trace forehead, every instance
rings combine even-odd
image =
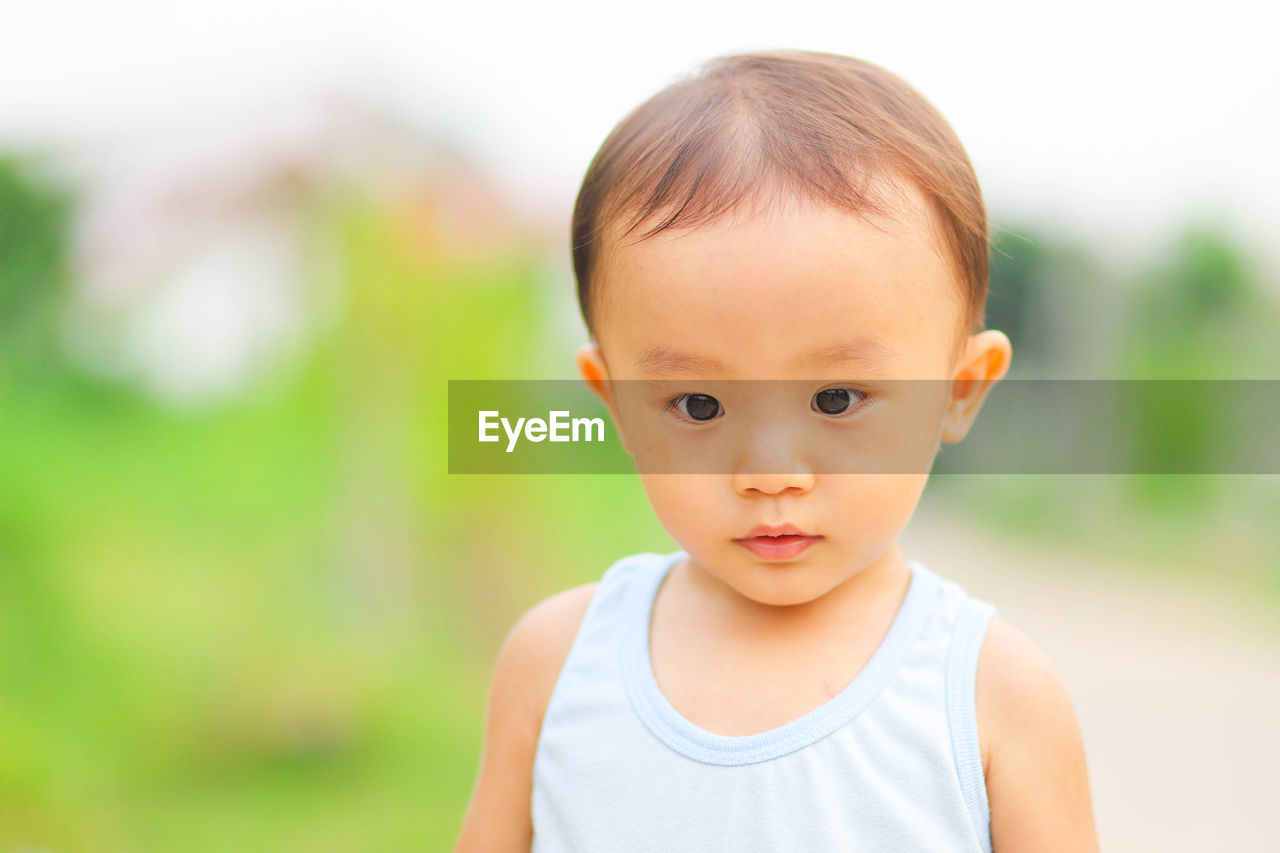
[[[913,187],[898,185],[886,198],[891,218],[849,213],[831,207],[793,199],[744,213],[733,212],[698,227],[668,230],[639,241],[647,222],[626,238],[619,238],[620,225],[611,229],[598,273],[598,337],[613,377],[643,378],[667,374],[747,378],[812,377],[843,355],[847,363],[888,376],[931,375],[920,372],[938,368],[952,340],[961,307],[958,290],[925,200]]]

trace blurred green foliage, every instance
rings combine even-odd
[[[1203,379],[1280,378],[1280,351],[1275,338],[1280,328],[1280,310],[1263,289],[1253,271],[1257,268],[1223,232],[1205,224],[1189,225],[1171,246],[1167,258],[1142,274],[1130,303],[1127,325],[1132,330],[1119,357],[1125,374],[1146,379]],[[1219,453],[1216,422],[1245,416],[1210,404],[1206,386],[1194,384],[1180,385],[1180,399],[1170,402],[1158,383],[1147,383],[1138,389],[1143,398],[1134,402],[1139,412],[1135,448],[1143,460],[1157,467],[1179,458],[1202,464]],[[1204,511],[1218,496],[1226,481],[1202,476],[1167,478],[1140,476],[1127,482],[1135,499],[1183,513]]]
[[[37,177],[39,161],[33,157],[0,156],[0,370],[29,377],[45,374],[65,364],[59,342],[59,327],[67,293],[70,215],[74,201],[70,193],[47,177]]]
[[[1280,303],[1261,278],[1262,263],[1222,225],[1194,219],[1139,269],[1119,275],[1092,261],[1076,246],[1027,223],[1000,230],[994,252],[987,326],[1007,331],[1014,347],[1012,377],[1059,376],[1153,380],[1124,386],[1135,395],[1124,413],[1133,464],[1159,470],[1231,458],[1230,450],[1219,446],[1222,424],[1244,416],[1210,403],[1208,387],[1179,383],[1174,394],[1158,380],[1280,379]],[[1079,550],[1118,555],[1165,573],[1214,573],[1280,601],[1280,531],[1273,521],[1280,516],[1280,475],[1136,474],[1128,475],[1009,476],[940,478],[956,506],[996,530]],[[1057,338],[1054,347],[1039,338]]]
[[[459,263],[415,254],[400,237],[393,212],[352,194],[322,210],[316,237],[340,245],[346,277],[343,317],[297,363],[263,378],[238,401],[194,414],[167,410],[128,385],[103,384],[74,373],[5,370],[0,379],[0,849],[95,850],[445,850],[452,843],[478,759],[487,678],[498,644],[518,615],[541,596],[599,577],[602,564],[624,553],[669,545],[631,477],[451,478],[444,469],[445,394],[450,376],[518,376],[540,342],[538,257],[521,248]],[[43,217],[10,210],[27,239],[56,248],[4,280],[19,283],[7,317],[27,319],[54,304],[39,293],[60,286],[67,212],[32,183],[18,195]],[[566,537],[567,519],[591,535]]]

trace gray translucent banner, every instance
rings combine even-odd
[[[618,419],[581,380],[449,380],[448,449],[450,474],[794,473],[1143,474],[1280,474],[1280,380],[1126,380],[1004,379],[990,389],[962,441],[943,441],[963,420],[952,394],[963,389],[947,380],[615,380],[609,384]]]

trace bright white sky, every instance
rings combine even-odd
[[[264,100],[334,84],[348,86],[455,129],[501,177],[522,205],[567,222],[579,179],[599,143],[622,115],[661,86],[718,52],[763,47],[798,47],[850,53],[886,66],[920,89],[953,124],[974,162],[994,219],[1025,211],[1053,222],[1124,256],[1145,249],[1196,208],[1216,210],[1261,250],[1274,252],[1280,230],[1280,169],[1277,165],[1280,6],[1245,0],[1195,4],[1077,0],[1073,3],[979,2],[931,4],[826,0],[723,0],[613,4],[585,0],[503,3],[280,0],[225,0],[203,7],[157,0],[47,2],[10,5],[0,37],[0,143],[92,138],[193,117],[226,114]]]

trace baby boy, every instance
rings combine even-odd
[[[577,370],[609,410],[657,516],[681,550],[622,557],[596,582],[568,590],[535,605],[514,625],[498,657],[490,695],[482,760],[457,851],[983,851],[1036,853],[1097,850],[1083,746],[1072,704],[1054,668],[1027,636],[952,581],[905,555],[897,542],[925,487],[933,452],[966,436],[988,391],[1008,370],[1012,349],[1004,333],[983,328],[990,259],[985,207],[970,160],[947,122],[916,90],[878,65],[837,54],[779,50],[720,56],[637,107],[609,135],[586,172],[573,217],[572,250],[580,304],[591,340],[578,351]],[[925,464],[877,473],[831,464],[903,431],[926,438]],[[689,449],[716,450],[714,467],[676,472]]]

